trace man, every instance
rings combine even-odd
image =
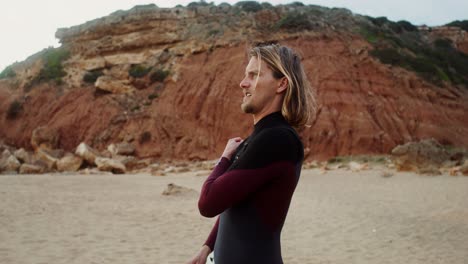
[[[274,44],[254,47],[249,53],[250,60],[246,68],[244,79],[239,83],[244,95],[241,107],[244,113],[252,114],[254,123],[254,131],[245,141],[238,137],[229,140],[219,162],[203,185],[198,204],[200,212],[203,216],[212,217],[219,215],[217,221],[203,247],[190,263],[195,264],[205,264],[208,254],[214,250],[214,263],[219,264],[231,264],[263,263],[270,264],[283,263],[281,254],[280,235],[284,223],[291,199],[299,178],[303,157],[303,146],[296,132],[292,127],[300,128],[306,124],[310,116],[314,101],[309,83],[306,77],[299,58],[290,48]]]

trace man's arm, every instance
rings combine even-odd
[[[200,196],[198,205],[201,214],[207,217],[213,217],[221,213],[228,208],[238,203],[263,186],[277,177],[294,177],[299,154],[298,147],[300,146],[297,140],[291,132],[284,129],[271,129],[258,135],[238,161],[239,166],[235,169],[221,174],[213,172],[204,183]],[[229,166],[229,160],[222,158],[220,165],[225,166]],[[295,182],[295,178],[291,178],[290,180]]]

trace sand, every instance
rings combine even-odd
[[[144,174],[128,175],[22,175],[0,175],[0,263],[114,263],[186,263],[198,250],[208,234],[214,221],[200,216],[197,207],[198,193],[205,177],[196,175],[201,173],[188,172],[181,174],[156,177]],[[304,170],[292,202],[282,235],[283,256],[285,263],[446,263],[456,264],[468,263],[468,177],[436,176],[421,176],[409,173],[396,173],[391,177],[382,177],[382,170],[375,169],[358,172],[340,170],[328,171],[325,175],[318,170]],[[195,190],[167,196],[162,194],[169,182]]]

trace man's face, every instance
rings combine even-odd
[[[254,114],[259,114],[268,109],[271,105],[276,94],[276,89],[280,81],[275,79],[272,71],[266,64],[254,57],[252,57],[247,65],[244,79],[239,83],[244,95],[242,104],[241,105],[242,110],[246,113]]]

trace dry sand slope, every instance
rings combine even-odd
[[[208,234],[214,221],[199,216],[197,208],[198,193],[205,177],[195,176],[196,172],[162,177],[143,175],[62,175],[0,176],[0,263],[114,263],[184,263],[196,253]],[[382,178],[379,169],[356,173],[341,170],[331,171],[323,175],[317,170],[306,170],[303,174],[293,200],[282,235],[284,263],[453,263],[457,264],[468,263],[468,177],[451,177],[446,175],[434,177],[423,176],[407,173],[397,173],[391,178]],[[175,195],[166,196],[161,194],[169,182],[197,190]]]

